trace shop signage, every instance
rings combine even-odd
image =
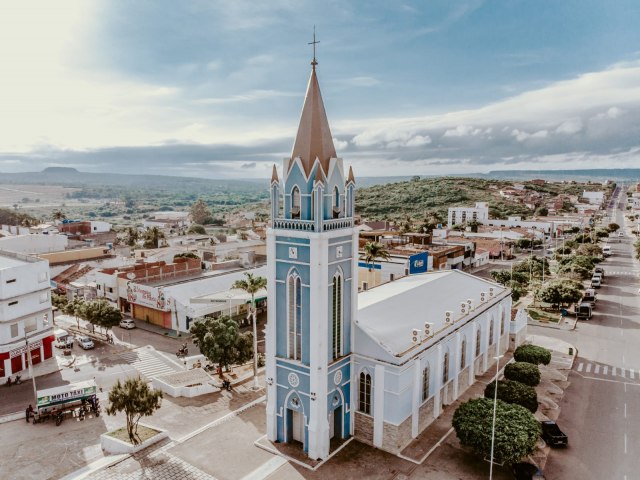
[[[49,395],[38,395],[37,402],[37,406],[40,407],[54,405],[71,401],[71,400],[83,398],[96,394],[96,385],[83,387]]]
[[[413,255],[409,257],[409,273],[412,274],[424,273],[427,272],[428,264],[428,252],[421,252],[421,253]]]
[[[168,302],[166,302],[164,293],[161,288],[150,287],[132,282],[128,282],[127,287],[127,300],[131,303],[159,310],[170,311]]]
[[[26,345],[24,345],[16,349],[10,351],[10,358],[14,358],[22,355],[22,354],[27,352],[27,348]],[[42,347],[42,340],[37,340],[35,341],[31,342],[30,341],[29,346],[31,350]]]

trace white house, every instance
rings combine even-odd
[[[34,365],[52,357],[53,334],[48,261],[9,252],[0,252],[0,379],[17,374],[28,367],[29,355]]]
[[[450,207],[448,210],[448,224],[450,227],[457,224],[462,224],[473,221],[481,223],[489,218],[489,208],[487,202],[476,202],[475,207]]]
[[[604,203],[605,195],[605,191],[583,191],[582,198],[586,199],[590,204],[599,206]]]

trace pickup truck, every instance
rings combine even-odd
[[[562,432],[558,426],[555,421],[547,420],[549,421],[541,421],[542,433],[542,439],[549,445],[553,447],[562,446],[568,446],[568,439],[567,435]]]

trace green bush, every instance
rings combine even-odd
[[[497,462],[514,463],[533,452],[541,432],[540,424],[529,410],[519,405],[509,404],[499,400],[496,403],[494,458]],[[494,401],[486,398],[478,398],[462,403],[454,413],[452,424],[462,445],[471,448],[480,458],[488,458],[491,453],[491,445]]]
[[[517,347],[514,353],[514,359],[518,362],[525,362],[537,365],[541,364],[548,365],[551,360],[551,352],[547,349],[536,345],[529,344],[525,345],[521,345]]]
[[[515,381],[534,387],[540,383],[540,372],[538,366],[525,362],[516,362],[510,363],[505,366],[504,375],[506,379]]]
[[[534,413],[535,413],[538,407],[537,395],[535,388],[516,381],[506,380],[499,380],[498,385],[497,398],[507,403],[519,405]],[[496,393],[495,390],[496,383],[495,381],[488,384],[484,392],[485,398],[493,399]]]

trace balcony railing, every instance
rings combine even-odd
[[[315,225],[315,221],[309,220],[290,219],[280,218],[276,218],[273,222],[273,228],[278,229],[284,229],[300,231],[307,231],[311,232],[316,231]],[[340,218],[327,220],[322,222],[322,231],[331,231],[346,228],[352,228],[354,224],[353,218]]]

